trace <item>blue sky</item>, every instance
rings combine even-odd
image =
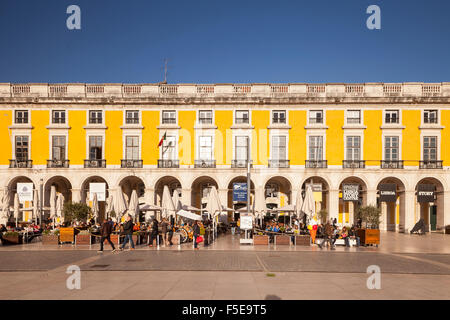
[[[0,5],[0,82],[32,82],[57,83],[76,82],[99,83],[154,83],[162,80],[164,58],[169,59],[168,83],[246,83],[327,82],[395,82],[418,81],[433,82],[450,81],[450,0],[388,0],[311,0],[307,1],[201,0],[166,1],[140,0],[32,0],[1,0]],[[72,31],[66,28],[66,9],[71,3],[81,7],[81,30]],[[374,4],[381,7],[381,30],[366,29],[367,7]]]

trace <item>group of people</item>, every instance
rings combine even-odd
[[[335,250],[335,243],[337,239],[343,239],[346,247],[350,247],[350,239],[356,239],[356,246],[359,247],[360,245],[360,239],[356,231],[356,227],[354,225],[350,228],[344,227],[340,228],[335,224],[333,224],[328,221],[325,225],[319,225],[317,229],[317,233],[316,237],[319,239],[318,246],[322,249],[326,244],[331,250]]]

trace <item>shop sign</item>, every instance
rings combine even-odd
[[[241,214],[240,219],[240,229],[245,230],[249,230],[253,228],[253,220],[252,216],[242,216]]]
[[[396,184],[381,184],[380,187],[379,192],[380,190],[380,201],[383,202],[396,202],[397,195],[396,192]]]
[[[429,184],[419,184],[418,186],[417,197],[417,201],[423,203],[434,202],[435,200],[435,185]]]
[[[247,183],[234,183],[233,186],[233,201],[238,202],[247,202]]]
[[[17,191],[20,203],[24,203],[26,201],[33,201],[33,183],[17,183]]]
[[[89,186],[89,200],[92,201],[95,193],[96,195],[97,193],[97,201],[105,201],[106,199],[106,183],[90,183]]]
[[[342,192],[342,197],[343,201],[358,201],[359,199],[359,185],[357,184],[343,184],[342,187],[343,187]]]

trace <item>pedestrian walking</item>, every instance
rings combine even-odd
[[[158,225],[158,221],[154,218],[152,222],[150,238],[149,242],[149,246],[152,247],[154,239],[157,239],[158,235],[158,230],[159,226]]]
[[[111,240],[110,236],[112,232],[113,228],[111,223],[105,219],[103,222],[103,223],[100,230],[101,239],[100,244],[100,250],[98,251],[99,253],[103,252],[103,244],[106,239],[111,246],[113,250],[112,252],[116,252],[115,246]]]
[[[194,246],[194,250],[199,250],[197,242],[197,238],[200,236],[200,228],[199,223],[197,220],[194,224],[193,229],[193,236]]]
[[[170,246],[172,246],[173,245],[172,240],[173,235],[174,231],[174,227],[172,223],[173,222],[169,222],[168,227],[168,241]]]
[[[165,246],[167,245],[167,239],[168,223],[166,218],[164,218],[162,219],[161,228],[161,232],[163,241]]]
[[[130,215],[127,215],[125,224],[123,226],[123,235],[125,236],[124,241],[121,247],[120,246],[120,250],[123,250],[125,246],[129,241],[131,246],[130,250],[134,250],[135,248],[135,246],[132,237],[134,224],[133,223]]]

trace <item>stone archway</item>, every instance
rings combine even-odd
[[[172,197],[173,197],[174,193],[174,192],[178,192],[179,196],[182,197],[182,186],[179,180],[176,178],[172,176],[164,176],[157,181],[155,185],[155,191],[154,204],[160,206],[162,198],[164,187],[166,184],[168,187]]]
[[[427,231],[435,231],[444,227],[444,217],[445,213],[444,202],[444,188],[442,182],[435,178],[431,177],[427,177],[422,179],[417,183],[415,188],[416,194],[415,199],[414,222],[415,224],[420,218],[424,219]],[[434,194],[430,198],[422,196],[424,191],[430,191]],[[432,197],[434,201],[430,201]]]
[[[291,204],[293,200],[292,190],[292,186],[289,180],[284,177],[280,176],[276,176],[271,178],[266,182],[264,187],[265,209],[269,209],[278,208]]]
[[[81,187],[81,202],[83,202],[89,205],[90,207],[92,204],[92,199],[90,199],[90,183],[104,183],[105,185],[105,200],[109,197],[109,186],[106,180],[103,178],[99,176],[92,176],[87,178],[86,178]],[[99,213],[98,220],[102,222],[105,216],[105,211],[106,201],[99,200],[98,201],[99,209]]]
[[[361,178],[353,176],[344,178],[339,186],[339,210],[338,223],[344,225],[352,225],[357,223],[356,218],[359,207],[367,205],[367,185]],[[356,198],[351,198],[354,196]]]
[[[380,230],[383,230],[399,232],[404,232],[406,220],[405,209],[405,185],[399,178],[393,177],[386,177],[380,181],[377,187],[377,205],[381,210],[381,215]],[[389,196],[390,190],[390,185],[392,185],[396,195],[387,201],[382,200]]]
[[[208,176],[202,176],[195,179],[192,184],[191,189],[191,206],[201,209],[206,207],[206,200],[208,196],[212,186],[215,186],[218,190],[218,183],[212,178]]]

